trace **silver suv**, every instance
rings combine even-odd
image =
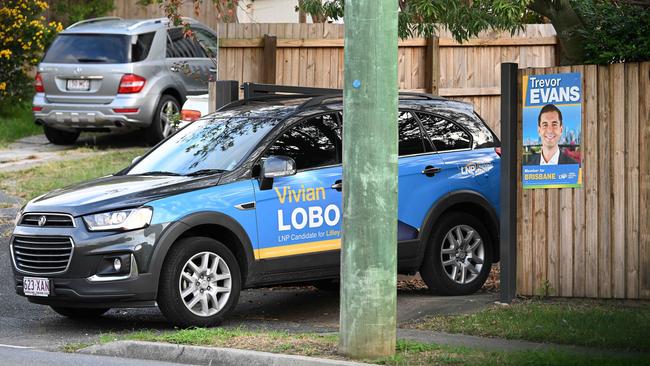
[[[184,37],[184,28],[171,26],[167,18],[144,20],[125,20],[114,16],[87,20],[73,24],[58,35],[46,53],[38,68],[35,83],[36,93],[33,100],[33,110],[35,122],[42,125],[49,141],[55,144],[71,144],[75,142],[81,131],[106,131],[128,129],[144,129],[148,142],[153,144],[168,136],[173,131],[172,116],[178,112],[187,95],[207,93],[207,81],[214,64],[210,56],[216,54],[218,45],[216,32],[192,19],[187,19],[196,37]]]

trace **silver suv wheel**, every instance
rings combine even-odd
[[[227,302],[231,292],[232,282],[230,270],[226,262],[218,255],[212,252],[202,252],[194,255],[184,264],[179,280],[179,289],[181,297],[186,308],[194,314],[203,317],[211,316],[217,313],[223,309]]]
[[[174,132],[176,128],[175,116],[179,113],[179,108],[177,104],[174,100],[167,100],[163,105],[160,111],[160,117],[161,129],[163,138],[166,138]]]

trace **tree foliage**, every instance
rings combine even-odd
[[[585,26],[580,32],[584,40],[584,63],[603,64],[621,62],[636,62],[650,60],[650,9],[644,6],[635,5],[635,3],[618,3],[610,1],[596,0],[589,1],[575,1],[575,7]]]
[[[49,0],[50,12],[49,19],[55,21],[59,22],[66,26],[85,19],[100,17],[105,15],[114,9],[114,0],[86,0],[82,1],[74,0]]]
[[[47,22],[44,13],[49,6],[45,1],[22,0],[3,0],[0,6],[0,110],[7,106],[25,101],[33,94],[33,78],[32,69],[39,61],[45,48],[57,33],[63,29],[62,24],[54,21]]]
[[[521,28],[522,18],[526,12],[526,6],[530,0],[476,0],[472,1],[462,0],[399,0],[399,38],[406,38],[414,36],[423,36],[427,37],[437,34],[439,25],[446,27],[458,41],[463,41],[478,35],[481,31],[489,29],[504,30],[513,32]],[[311,15],[314,21],[337,20],[344,17],[344,0],[327,0],[322,2],[318,0],[301,0],[296,9]]]
[[[175,26],[182,25],[187,26],[187,23],[183,21],[181,11],[184,0],[138,0],[137,4],[141,6],[147,6],[153,4],[161,5],[166,15],[172,22]],[[212,2],[217,12],[218,19],[227,23],[232,22],[234,23],[238,22],[237,13],[237,8],[239,5],[239,0],[207,0]],[[200,8],[204,0],[193,0],[194,13],[197,17],[200,12]]]

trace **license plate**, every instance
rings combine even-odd
[[[71,79],[67,80],[67,90],[82,91],[88,91],[90,88],[90,80],[76,79]]]
[[[50,295],[50,282],[48,278],[30,277],[23,277],[23,288],[25,296],[37,296],[46,297]]]

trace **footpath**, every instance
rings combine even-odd
[[[249,350],[225,348],[192,346],[140,341],[117,341],[104,344],[91,346],[77,351],[83,354],[171,362],[190,365],[259,366],[356,366],[368,364],[349,361],[270,353]],[[397,332],[398,339],[430,344],[436,344],[474,348],[490,351],[503,351],[508,352],[534,350],[549,350],[573,353],[581,353],[593,355],[611,356],[632,355],[627,352],[554,344],[473,336],[411,329],[405,329],[399,328]]]

